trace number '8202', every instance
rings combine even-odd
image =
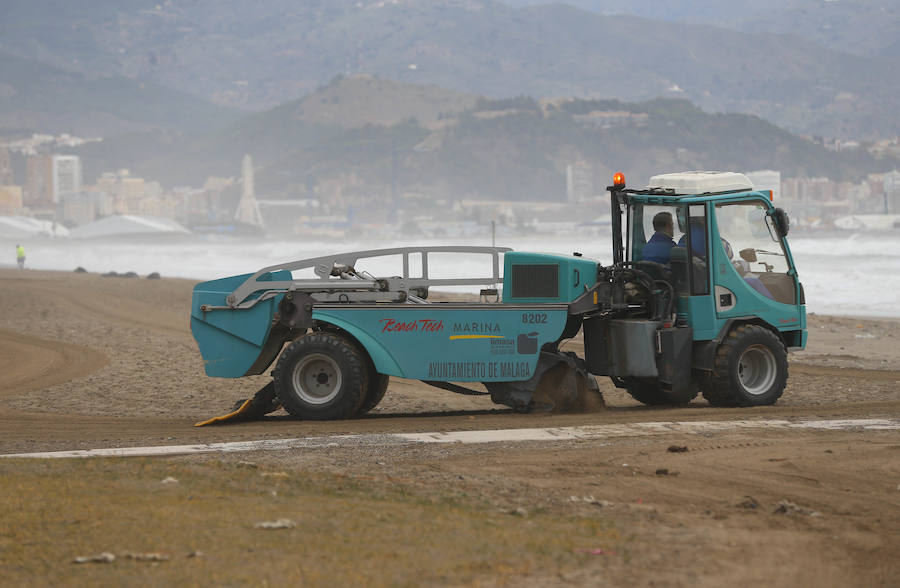
[[[546,324],[549,316],[545,313],[522,313],[522,324]]]

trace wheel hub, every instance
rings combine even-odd
[[[774,355],[769,348],[763,345],[752,345],[745,350],[739,358],[738,375],[741,384],[748,394],[757,396],[764,394],[770,390],[777,377],[777,363]]]
[[[311,354],[304,357],[296,364],[292,374],[292,381],[299,397],[306,403],[317,405],[325,404],[331,401],[337,396],[342,384],[342,377],[340,369],[336,362],[329,356],[322,354]]]

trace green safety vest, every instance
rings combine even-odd
[[[18,247],[17,248],[17,258],[24,258],[25,256],[25,252],[24,247],[20,246]]]

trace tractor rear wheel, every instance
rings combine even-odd
[[[388,387],[389,381],[389,376],[378,373],[372,365],[369,371],[368,384],[363,403],[358,412],[360,415],[365,414],[377,406],[383,398]]]
[[[660,387],[658,380],[654,378],[629,378],[626,382],[627,390],[632,397],[644,404],[654,406],[677,405],[686,405],[698,395],[698,389],[694,388],[687,392],[675,394]]]
[[[355,345],[340,335],[327,332],[315,332],[299,338],[286,348],[277,362],[273,375],[276,394],[283,406],[292,416],[309,420],[325,420],[349,418],[358,411],[363,402],[368,384],[368,377],[365,360]]]
[[[744,324],[737,327],[729,333],[716,351],[714,370],[703,387],[703,396],[714,406],[749,406],[772,405],[780,398],[786,385],[788,374],[787,353],[783,343],[773,332],[761,326]]]

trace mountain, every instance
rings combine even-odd
[[[87,182],[103,171],[127,166],[132,172],[168,185],[202,185],[207,176],[238,176],[241,158],[246,152],[254,157],[257,193],[268,198],[299,198],[324,193],[338,185],[343,197],[382,205],[396,182],[398,194],[422,194],[427,200],[463,198],[550,201],[564,199],[566,165],[587,162],[592,169],[595,189],[602,190],[615,170],[642,181],[653,173],[690,169],[779,170],[786,176],[827,176],[836,180],[858,181],[870,173],[884,172],[900,165],[897,159],[876,159],[863,149],[837,153],[748,114],[709,114],[682,99],[656,99],[639,103],[571,98],[538,101],[525,96],[497,100],[469,96],[431,86],[396,83],[363,75],[337,79],[301,100],[246,117],[222,131],[187,135],[159,133],[124,136],[78,149],[84,163]],[[360,103],[370,103],[371,109],[360,110]]]
[[[91,78],[81,73],[66,71],[35,61],[0,53],[0,128],[93,136],[115,134],[131,131],[144,131],[156,128],[170,129],[205,130],[226,124],[238,117],[233,109],[211,104],[193,96],[149,82],[140,82],[118,75]]]
[[[751,2],[724,2],[720,0],[565,0],[565,4],[605,15],[628,15],[667,21],[713,25],[738,31],[797,35],[832,50],[859,55],[900,57],[900,5],[894,0],[755,0]],[[551,4],[548,0],[502,0],[510,7],[523,7]]]
[[[900,133],[900,78],[885,73],[900,70],[900,57],[884,47],[862,55],[827,48],[795,35],[772,34],[796,25],[811,4],[790,0],[786,4],[801,11],[780,27],[734,25],[735,29],[630,16],[610,16],[558,4],[515,8],[494,0],[309,0],[300,3],[284,0],[250,3],[227,0],[160,1],[110,0],[74,4],[63,0],[7,0],[0,26],[0,49],[86,75],[101,72],[176,89],[224,105],[261,110],[312,92],[337,74],[367,73],[403,82],[432,84],[462,92],[500,98],[523,94],[537,97],[574,96],[640,101],[662,96],[687,99],[710,112],[740,112],[757,115],[793,132],[856,139],[890,137]],[[897,36],[892,12],[879,25],[885,44]],[[721,8],[711,18],[727,25],[735,13]],[[695,0],[695,15],[712,8],[711,0]],[[672,16],[679,4],[673,0],[661,4],[672,8],[660,16]],[[762,10],[749,15],[765,24],[768,13]],[[764,0],[761,7],[775,6],[774,0]],[[866,0],[876,7],[888,0]]]
[[[178,132],[128,133],[86,146],[76,152],[82,155],[85,177],[90,179],[105,171],[126,167],[145,176],[163,181],[167,185],[201,185],[208,176],[230,177],[238,174],[241,157],[250,152],[258,165],[285,159],[286,168],[296,153],[311,150],[317,151],[338,164],[347,156],[341,149],[359,150],[352,137],[363,129],[389,129],[405,122],[425,133],[444,124],[444,117],[472,108],[478,97],[430,86],[398,83],[365,75],[346,77],[339,76],[307,96],[259,113],[250,114],[223,128],[201,133]],[[257,184],[265,188],[272,179],[263,174],[257,177]],[[288,184],[275,178],[274,192],[283,192]],[[345,141],[329,155],[326,147],[343,137]],[[390,139],[384,149],[390,150]]]

